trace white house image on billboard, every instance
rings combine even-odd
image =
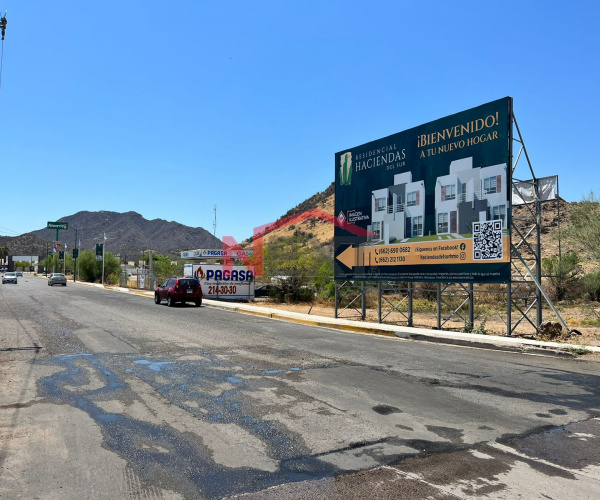
[[[435,187],[436,231],[438,235],[449,234],[472,234],[472,223],[482,221],[501,220],[503,229],[506,229],[507,221],[506,217],[508,205],[507,180],[507,164],[501,164],[485,167],[473,168],[473,158],[469,157],[451,162],[448,175],[438,177]]]
[[[396,240],[400,241],[411,237],[422,236],[425,211],[425,189],[423,180],[412,182],[412,172],[406,172],[394,175],[394,184],[388,187],[372,191],[372,223],[366,229],[374,234],[368,238],[370,242],[381,242],[388,244]]]

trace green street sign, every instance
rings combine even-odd
[[[68,230],[68,223],[66,222],[52,222],[48,221],[47,224],[47,228],[53,229]]]

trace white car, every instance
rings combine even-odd
[[[17,276],[15,272],[6,272],[3,276],[2,280],[2,284],[8,283],[12,283],[16,284],[18,283],[17,278]]]

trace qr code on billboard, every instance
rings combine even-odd
[[[484,260],[503,259],[502,220],[495,220],[493,221],[477,222],[473,224],[473,256],[474,260]]]

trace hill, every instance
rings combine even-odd
[[[264,240],[267,244],[271,239],[286,238],[298,234],[302,236],[306,239],[306,244],[314,248],[320,249],[328,256],[333,257],[333,226],[329,223],[320,219],[311,219],[296,224],[280,228],[265,234]],[[313,209],[320,209],[330,214],[334,213],[334,182],[324,190],[314,195],[285,213],[279,220]],[[251,245],[251,240],[246,240],[242,246],[247,246]]]
[[[62,241],[67,243],[69,249],[75,248],[76,239],[81,241],[81,249],[94,249],[96,243],[102,243],[104,233],[107,237],[106,251],[118,254],[129,260],[137,259],[144,251],[152,250],[161,254],[176,257],[183,250],[202,248],[221,248],[223,242],[201,227],[191,227],[161,219],[148,220],[133,211],[123,213],[108,211],[91,212],[82,211],[72,215],[63,217],[58,220],[70,223],[68,231],[60,231],[59,236]],[[15,237],[0,236],[0,246],[8,246],[11,255],[46,255],[47,244],[56,239],[56,230],[45,228]]]

